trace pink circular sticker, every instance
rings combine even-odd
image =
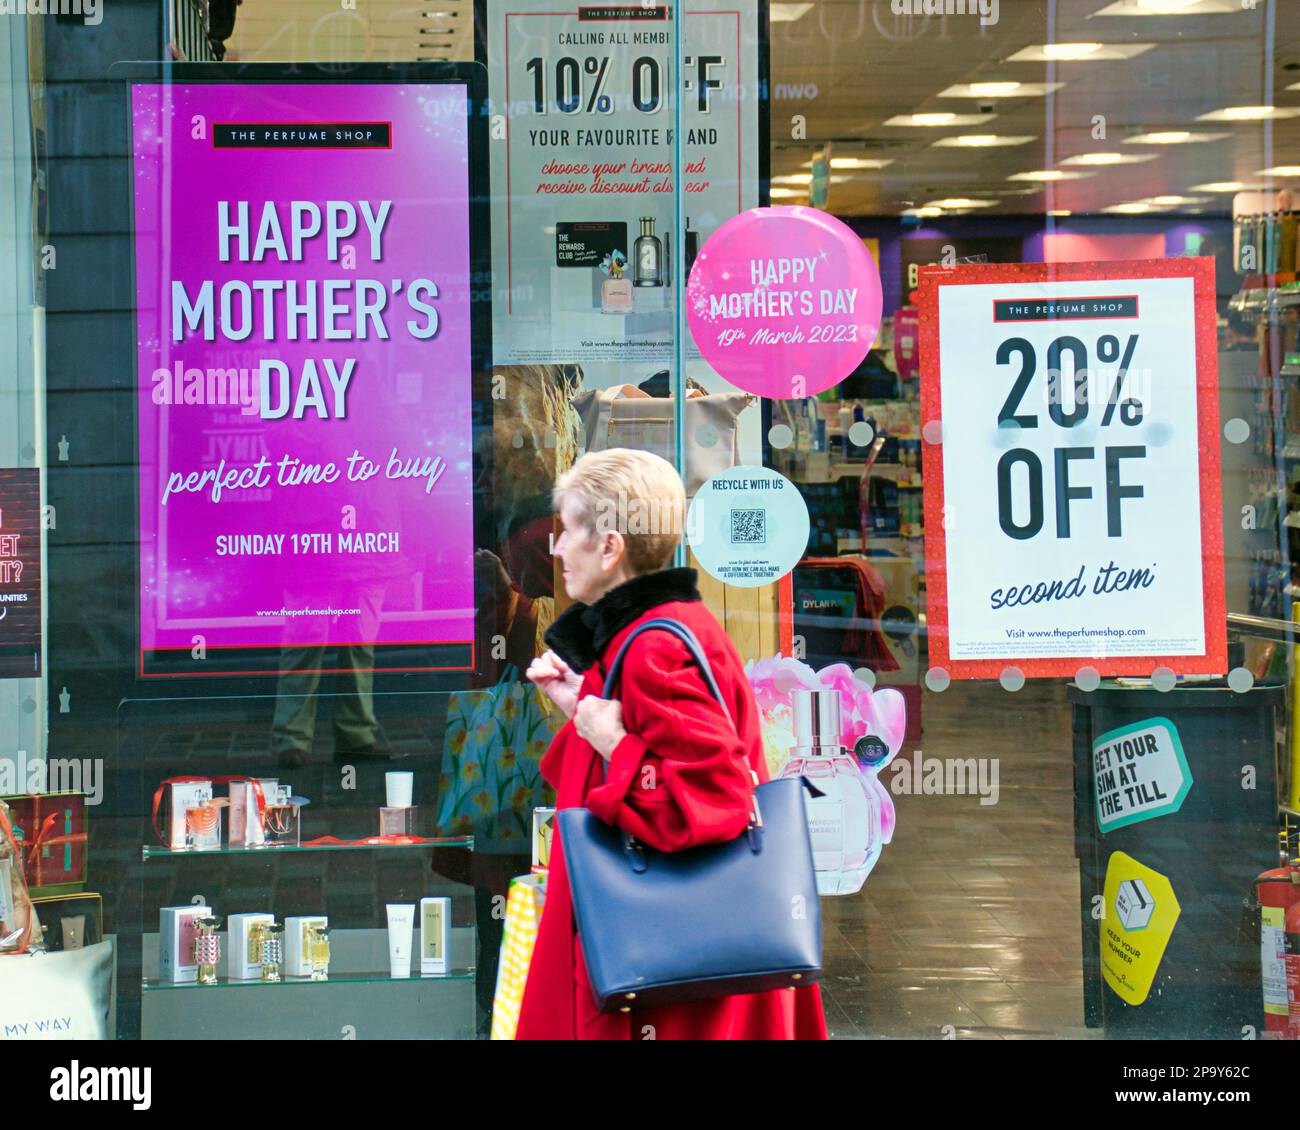
[[[848,376],[867,354],[880,326],[883,296],[878,269],[865,244],[844,223],[825,213],[805,205],[751,209],[728,220],[707,239],[692,268],[686,295],[688,319],[695,342],[705,360],[741,391],[778,399],[800,398],[830,388]]]

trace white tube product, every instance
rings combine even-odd
[[[390,975],[396,979],[410,978],[415,909],[414,904],[386,904],[390,958]]]

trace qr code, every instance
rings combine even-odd
[[[761,509],[731,509],[731,543],[736,544],[766,544],[766,511]]]

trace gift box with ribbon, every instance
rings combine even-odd
[[[87,879],[87,840],[84,794],[75,791],[16,795],[3,798],[9,806],[15,838],[23,859],[23,869],[32,898],[79,892],[84,889]]]

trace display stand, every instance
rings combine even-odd
[[[412,1038],[473,1039],[475,1035],[476,933],[473,924],[452,929],[447,973],[421,977],[417,954],[410,979],[391,977],[386,929],[356,927],[341,920],[333,904],[341,900],[370,903],[382,918],[384,902],[416,903],[426,893],[451,893],[454,917],[473,923],[472,892],[462,887],[429,890],[427,880],[439,879],[428,867],[428,850],[437,847],[473,850],[473,837],[463,835],[410,844],[330,844],[209,850],[175,850],[146,844],[143,848],[146,923],[156,905],[177,905],[199,898],[209,899],[222,921],[229,912],[271,910],[281,922],[286,915],[324,914],[331,920],[329,978],[320,981],[284,976],[278,982],[229,978],[229,946],[222,930],[222,958],[215,984],[174,983],[159,979],[158,933],[146,932],[142,939],[140,1034],[144,1039],[265,1039]],[[331,877],[343,875],[336,899],[330,899]],[[220,902],[204,888],[215,880],[221,883]],[[330,864],[343,858],[349,861],[345,872]],[[374,895],[357,899],[362,884]],[[457,916],[457,905],[466,903],[470,908]]]
[[[1285,687],[1269,685],[1238,693],[1221,684],[1177,687],[1167,693],[1108,681],[1091,694],[1072,684],[1067,692],[1074,710],[1075,827],[1080,869],[1080,916],[1083,945],[1085,1023],[1104,1027],[1106,1038],[1239,1038],[1263,1023],[1258,927],[1251,930],[1248,913],[1256,874],[1275,864],[1279,812],[1277,792],[1277,712],[1285,707]],[[1106,897],[1108,868],[1129,857],[1171,887],[1179,908],[1144,1001],[1127,1003],[1104,974],[1103,935],[1113,900]],[[1174,775],[1187,781],[1185,790],[1162,778],[1137,796],[1161,797],[1160,805],[1120,817],[1108,812],[1109,830],[1103,831],[1098,810],[1094,751],[1126,729],[1135,734],[1162,720],[1174,727],[1186,765]],[[1156,922],[1133,948],[1155,951]],[[1122,937],[1137,940],[1145,925],[1131,920]],[[1139,972],[1146,957],[1135,955],[1133,969]]]

